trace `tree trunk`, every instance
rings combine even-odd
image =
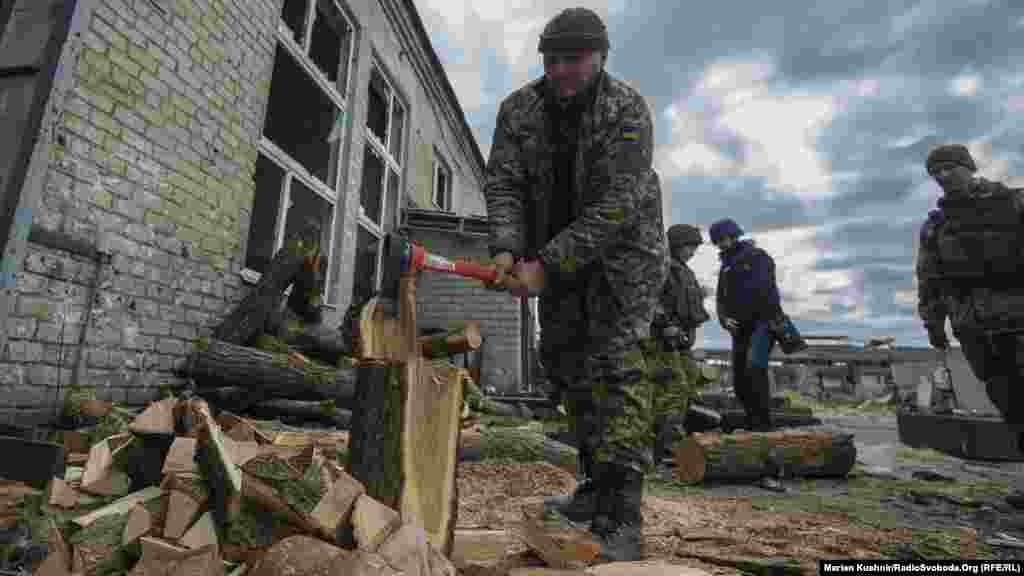
[[[465,431],[460,442],[460,461],[468,462],[500,458],[508,458],[520,461],[545,461],[576,475],[578,465],[578,454],[575,448],[534,431],[510,427],[493,427],[480,431]]]
[[[359,344],[363,354],[358,363],[355,403],[360,409],[354,411],[350,431],[348,472],[365,486],[367,495],[400,512],[402,520],[422,527],[436,548],[450,556],[457,513],[457,497],[455,475],[461,416],[463,371],[445,363],[427,363],[418,353],[415,311],[415,277],[402,277],[398,304],[400,318],[395,322],[386,312],[394,309],[393,303],[377,298],[364,307],[359,323]]]
[[[346,367],[336,368],[311,361],[297,354],[283,354],[266,352],[217,340],[208,340],[197,345],[190,371],[191,375],[201,387],[241,387],[267,398],[281,398],[319,400],[333,400],[338,407],[350,407],[355,391],[355,369]]]
[[[213,331],[212,338],[233,344],[245,344],[262,331],[268,319],[280,305],[285,290],[291,285],[307,258],[314,258],[319,252],[320,229],[318,225],[310,223],[300,232],[290,236],[268,265],[257,285]]]
[[[248,413],[261,418],[276,418],[325,423],[337,428],[348,429],[352,418],[352,411],[344,409],[340,409],[329,402],[308,401],[285,399],[272,399],[252,404],[248,408]]]
[[[732,434],[706,433],[690,434],[674,447],[675,461],[674,475],[681,481],[693,483],[704,481],[754,481],[766,476],[819,477],[843,477],[852,469],[856,459],[856,451],[852,434],[818,430],[785,430],[770,432],[740,432]]]
[[[331,365],[337,365],[342,358],[353,356],[352,344],[344,338],[340,328],[331,328],[321,323],[312,323],[304,320],[287,307],[283,312],[280,323],[273,332],[281,340],[291,348],[301,353]]]
[[[445,358],[452,355],[465,353],[478,350],[482,342],[479,326],[476,322],[469,322],[463,327],[440,334],[425,336],[419,338],[423,356],[430,358]]]

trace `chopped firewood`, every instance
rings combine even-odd
[[[160,487],[152,486],[128,495],[106,506],[75,518],[72,521],[79,526],[85,527],[102,518],[113,515],[127,514],[137,505],[150,501],[161,496],[163,492]]]
[[[218,416],[216,420],[222,430],[227,431],[227,435],[234,440],[242,442],[250,442],[254,441],[260,444],[271,444],[274,437],[260,430],[249,420],[226,411],[222,411]]]
[[[81,489],[88,493],[100,496],[120,496],[127,495],[131,490],[131,481],[128,475],[124,471],[115,469],[110,469],[104,477],[88,485],[82,485]]]
[[[122,540],[122,545],[129,545],[150,532],[153,526],[153,517],[147,508],[141,505],[138,505],[130,512],[128,520],[123,533]]]
[[[53,477],[48,488],[48,503],[52,506],[57,506],[63,508],[71,509],[77,506],[79,498],[77,491],[66,483],[63,479]]]
[[[192,549],[199,549],[210,545],[217,546],[218,542],[217,532],[211,512],[208,511],[201,516],[196,521],[186,532],[180,539],[180,543],[187,548]]]
[[[569,526],[560,525],[550,526],[538,520],[529,519],[512,527],[520,539],[552,568],[571,569],[584,567],[596,560],[600,551],[600,546],[589,532]]]
[[[520,540],[512,533],[506,530],[457,529],[455,533],[453,549],[451,559],[458,565],[470,563],[479,564],[494,564],[504,559],[510,551],[523,548]]]
[[[382,557],[394,568],[408,576],[455,576],[455,569],[449,561],[432,546],[426,533],[421,527],[410,524],[404,524],[381,544],[376,552]]]
[[[255,563],[249,572],[249,576],[276,576],[288,574],[293,575],[310,576],[322,574],[347,574],[340,572],[332,571],[328,572],[326,568],[339,557],[347,557],[350,553],[338,547],[318,539],[305,536],[292,536],[276,543],[270,548],[259,562]]]
[[[580,569],[560,569],[541,566],[529,566],[525,567],[518,567],[510,569],[507,573],[508,576],[589,576],[590,572]]]
[[[49,553],[45,560],[36,569],[34,574],[38,576],[71,576],[72,558],[72,554],[71,549],[64,539],[58,527],[51,520],[49,543]]]
[[[87,451],[83,453],[68,453],[65,460],[68,466],[84,466],[88,461],[89,455]]]
[[[173,435],[175,431],[175,418],[174,413],[178,400],[172,396],[149,404],[145,410],[129,425],[129,430],[137,434],[154,434]]]
[[[849,473],[856,460],[856,449],[852,434],[803,429],[768,432],[739,432],[731,434],[695,433],[683,438],[674,448],[676,466],[672,472],[679,481],[693,483],[708,480],[755,480],[768,476],[823,477],[841,477]]]
[[[131,440],[130,433],[110,437],[94,444],[89,451],[89,457],[86,463],[81,484],[83,489],[88,490],[93,485],[109,475],[114,461],[113,457],[117,449],[126,445],[121,439]]]
[[[174,540],[181,538],[192,523],[200,509],[200,503],[190,495],[181,491],[175,490],[170,493],[167,515],[164,526],[163,537]]]
[[[369,496],[362,493],[356,500],[351,516],[353,529],[356,543],[360,549],[368,551],[375,551],[391,533],[401,525],[401,518],[397,512]]]
[[[142,556],[128,576],[224,576],[225,570],[216,546],[209,546],[195,550],[189,550],[152,537],[142,537],[140,540]]]
[[[273,446],[296,448],[303,448],[314,445],[333,447],[343,446],[348,444],[350,436],[348,432],[320,432],[298,431],[284,431],[276,434],[273,440]]]
[[[338,527],[344,523],[349,522],[356,502],[361,495],[365,493],[365,488],[356,480],[342,471],[332,481],[330,487],[324,496],[310,514],[311,521],[319,527],[322,537],[332,540],[336,537]]]
[[[72,430],[66,430],[61,432],[61,441],[65,448],[66,453],[70,455],[73,454],[88,453],[90,447],[85,436],[80,432]]]
[[[440,334],[420,337],[418,340],[423,356],[427,358],[443,358],[457,354],[467,353],[479,349],[482,339],[478,323],[469,321],[465,326]]]
[[[222,526],[238,515],[241,503],[242,481],[241,472],[234,462],[229,446],[232,441],[224,437],[219,425],[215,422],[205,401],[198,401],[196,408],[202,422],[198,436],[197,449],[197,459],[201,470],[207,481],[207,485],[210,490],[210,505],[217,523]]]
[[[377,554],[361,550],[357,550],[352,553],[334,558],[329,566],[329,574],[334,574],[350,576],[405,576],[390,565],[384,558]]]
[[[196,439],[179,436],[174,439],[163,466],[162,471],[164,475],[182,472],[193,472],[197,470],[197,465],[195,461],[196,447]]]
[[[262,508],[284,519],[287,523],[295,526],[309,534],[316,534],[318,529],[307,517],[293,509],[284,497],[280,496],[273,487],[259,478],[243,470],[243,494],[245,498],[250,500]]]

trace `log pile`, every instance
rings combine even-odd
[[[41,498],[41,511],[51,512],[32,518],[41,541],[48,542],[48,555],[31,573],[51,575],[123,573],[138,576],[154,574],[178,575],[281,574],[277,567],[288,566],[291,574],[345,573],[367,569],[395,574],[411,570],[425,576],[453,576],[454,568],[426,530],[408,516],[369,494],[364,484],[346,472],[338,458],[339,450],[330,437],[259,430],[250,420],[223,411],[215,417],[202,399],[169,397],[153,403],[123,429],[91,445],[83,445],[80,436],[66,434],[67,468],[62,476],[53,478]],[[150,462],[142,487],[131,489],[141,473],[132,463],[146,447],[167,446]]]

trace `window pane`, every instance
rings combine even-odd
[[[274,254],[275,248],[277,224],[284,171],[266,156],[259,153],[255,168],[255,192],[246,247],[245,267],[263,274]]]
[[[398,224],[396,220],[397,214],[397,209],[399,201],[399,186],[400,182],[398,174],[393,169],[388,169],[388,178],[387,187],[388,191],[386,209],[385,226],[388,231]]]
[[[360,196],[362,206],[367,217],[374,222],[379,224],[381,220],[381,213],[383,194],[384,163],[373,151],[371,147],[367,145],[364,152],[364,158],[361,191]]]
[[[364,228],[359,226],[356,251],[356,262],[353,286],[352,303],[363,302],[371,296],[376,288],[377,259],[380,243],[379,239]]]
[[[302,40],[306,28],[307,0],[285,0],[282,10],[281,18],[291,31],[293,38],[300,46],[304,44]]]
[[[369,85],[367,122],[367,126],[382,143],[387,143],[387,131],[389,96],[389,89],[378,71],[374,69],[371,74],[371,80]]]
[[[332,0],[317,0],[317,14],[314,20],[311,36],[310,57],[316,65],[332,83],[337,81],[342,52],[342,35],[347,32],[348,26]]]
[[[263,134],[305,168],[311,174],[333,189],[330,166],[331,155],[333,144],[327,141],[339,111],[333,102],[295,60],[288,51],[279,45],[276,50],[267,111]]]
[[[326,271],[330,255],[330,235],[333,218],[333,205],[317,194],[300,180],[292,178],[290,188],[291,205],[289,208],[285,225],[285,236],[301,231],[307,221],[313,221],[319,224],[321,232],[320,238],[322,258],[320,264],[320,288],[322,293],[326,276]]]
[[[404,124],[404,109],[397,99],[395,98],[392,118],[391,131],[391,137],[389,150],[392,157],[397,162],[401,163],[402,140]]]

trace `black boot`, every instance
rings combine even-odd
[[[643,521],[641,507],[644,478],[642,473],[631,468],[618,465],[609,465],[607,481],[602,483],[598,504],[598,510],[591,529],[601,546],[600,559],[606,562],[620,562],[641,560],[643,556],[643,542],[642,531]]]
[[[581,450],[579,454],[579,461],[580,473],[582,477],[572,495],[546,498],[544,502],[545,516],[561,517],[577,524],[588,524],[593,520],[597,506],[598,493],[599,489],[598,467],[588,452]]]

